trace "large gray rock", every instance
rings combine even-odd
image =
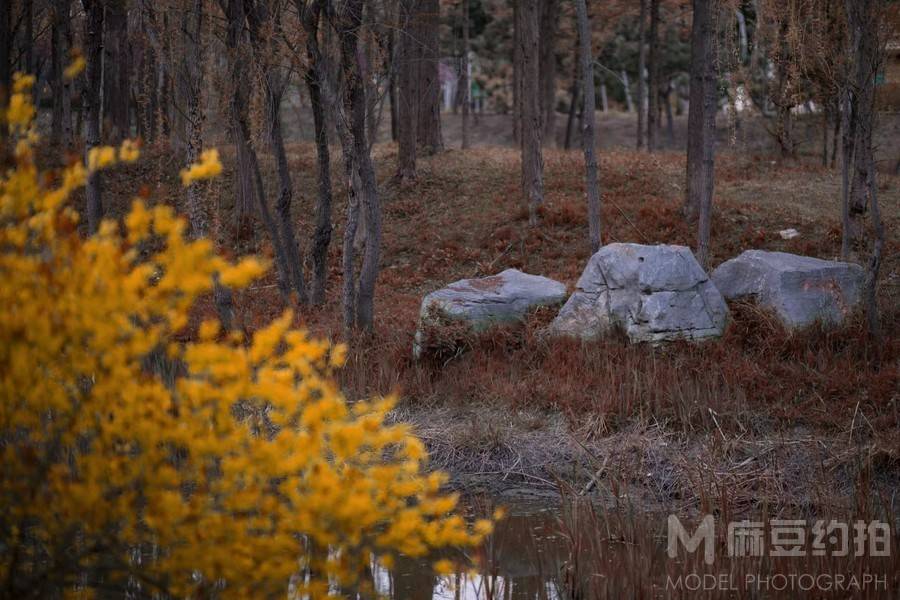
[[[418,357],[422,351],[428,329],[441,326],[448,321],[464,322],[468,330],[479,332],[497,323],[522,320],[528,311],[536,307],[559,305],[566,299],[566,288],[564,284],[545,277],[527,274],[515,269],[508,269],[498,274],[482,278],[460,280],[427,295],[421,303],[420,320],[414,343],[414,356]]]
[[[726,299],[755,299],[761,306],[773,310],[785,326],[791,329],[804,328],[818,321],[832,325],[841,323],[859,305],[865,277],[864,270],[859,265],[785,253],[756,250],[747,250],[740,255],[721,264],[711,275],[712,280]]]
[[[679,339],[695,340],[720,336],[727,324],[728,310],[722,297],[698,263],[689,249],[682,246],[663,245],[651,246],[616,242],[603,247],[591,257],[578,282],[576,290],[549,327],[549,333],[591,339],[605,335],[617,329],[624,331],[632,342],[658,342]]]

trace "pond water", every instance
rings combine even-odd
[[[566,540],[561,530],[557,510],[532,506],[514,506],[497,526],[493,535],[483,546],[470,553],[471,567],[449,576],[440,577],[433,575],[427,562],[398,559],[392,572],[380,570],[375,573],[376,590],[393,599],[427,600],[484,600],[521,598],[552,599],[564,597],[559,588],[559,576],[568,551]]]
[[[885,520],[786,519],[741,516],[727,523],[715,517],[710,545],[715,558],[707,564],[702,546],[690,553],[681,546],[677,559],[668,557],[668,516],[628,509],[606,510],[587,503],[563,504],[561,508],[524,505],[507,506],[508,513],[485,543],[465,557],[451,557],[469,565],[448,576],[434,576],[427,561],[397,560],[391,572],[380,568],[373,573],[377,592],[394,600],[573,600],[633,598],[742,598],[763,599],[830,598],[896,598],[900,590],[900,546],[896,527]],[[790,531],[801,532],[793,555],[778,555],[773,536],[789,534],[782,548],[790,548]],[[685,519],[686,534],[695,534],[701,521]],[[732,537],[732,524],[747,535],[743,537]],[[828,531],[819,537],[816,523],[824,523]],[[491,514],[483,507],[469,510],[475,514]],[[883,545],[873,542],[879,526]],[[841,525],[847,524],[845,539],[841,539]],[[757,540],[757,554],[747,542]]]

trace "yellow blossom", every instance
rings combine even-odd
[[[93,172],[110,166],[116,162],[116,151],[114,147],[108,146],[99,146],[90,149],[88,153],[87,166],[89,171]]]
[[[187,186],[194,182],[213,178],[219,175],[222,171],[222,167],[217,149],[212,149],[202,152],[199,162],[193,164],[180,172],[181,179],[184,186]]]
[[[196,340],[184,333],[218,273],[225,285],[242,288],[265,272],[264,261],[248,257],[235,265],[215,255],[210,240],[186,240],[184,221],[162,203],[150,208],[138,199],[124,219],[124,229],[108,219],[91,238],[81,238],[70,199],[92,170],[138,157],[136,144],[92,149],[86,165],[75,161],[54,179],[36,167],[30,94],[22,92],[18,123],[26,134],[16,140],[16,165],[0,177],[0,352],[0,419],[0,498],[5,526],[0,531],[0,559],[0,574],[9,597],[31,596],[36,565],[47,568],[41,590],[53,596],[76,589],[90,596],[96,582],[78,569],[57,569],[57,565],[109,565],[104,583],[138,576],[149,593],[186,597],[273,597],[281,595],[301,564],[317,575],[299,582],[296,593],[325,598],[331,581],[364,591],[362,577],[374,559],[389,567],[396,553],[417,557],[448,546],[472,546],[488,534],[490,522],[470,523],[451,513],[457,498],[439,492],[447,476],[425,472],[426,449],[406,425],[387,422],[395,397],[348,403],[333,378],[333,369],[342,363],[347,350],[293,328],[290,312],[253,334],[224,330],[214,320],[201,323]],[[222,170],[215,152],[205,155],[191,181]],[[151,544],[159,550],[153,558],[134,562],[134,549]],[[455,565],[445,559],[434,564],[439,572],[451,572]],[[166,582],[166,589],[153,589],[154,582]]]
[[[139,144],[134,140],[125,140],[121,145],[119,149],[119,160],[123,162],[128,162],[128,163],[136,161],[140,155]]]
[[[71,80],[78,76],[86,67],[86,61],[82,55],[76,55],[68,66],[64,69],[64,78]]]

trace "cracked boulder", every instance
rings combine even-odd
[[[720,265],[710,277],[727,300],[754,300],[761,306],[773,311],[787,329],[802,329],[818,321],[828,325],[838,325],[858,307],[861,300],[865,274],[863,268],[859,265],[779,252],[748,250]]]
[[[460,280],[429,294],[421,301],[420,320],[414,343],[414,356],[418,358],[441,329],[454,329],[466,332],[481,332],[494,324],[521,321],[530,310],[538,307],[560,305],[566,298],[566,288],[563,283],[544,277],[525,273],[515,269],[509,269],[489,277]]]
[[[616,330],[623,331],[631,342],[660,342],[680,339],[697,340],[721,336],[728,320],[728,310],[723,298],[687,247],[668,245],[644,245],[628,243],[607,244],[591,257],[577,284],[575,293],[571,296],[549,328],[551,335],[566,335],[588,340],[605,336]]]

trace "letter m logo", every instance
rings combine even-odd
[[[689,535],[678,518],[674,515],[668,515],[668,536],[667,553],[669,558],[677,558],[679,541],[688,554],[695,553],[702,542],[704,546],[704,562],[710,566],[714,561],[715,540],[714,531],[714,519],[712,515],[706,515],[702,520],[693,535]]]

